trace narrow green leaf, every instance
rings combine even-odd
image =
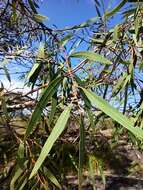
[[[27,171],[24,171],[23,173],[18,179],[15,184],[15,190],[23,190],[25,186],[28,182],[28,178]]]
[[[48,19],[48,17],[43,15],[38,14],[34,14],[34,17],[36,21],[41,22],[42,22]]]
[[[140,30],[142,26],[142,19],[140,15],[136,15],[135,18],[134,22],[135,30],[136,37],[137,41],[139,40],[139,36]]]
[[[28,180],[27,179],[26,177],[23,182],[19,188],[18,190],[23,190]]]
[[[69,152],[69,157],[71,161],[77,172],[78,172],[78,163],[76,162],[76,158],[71,154]]]
[[[74,34],[70,34],[66,35],[60,42],[60,45],[63,46],[65,46],[68,41],[70,40],[73,35]]]
[[[32,75],[33,77],[34,75],[39,68],[40,67],[40,63],[35,63],[32,68],[28,74],[27,79],[31,82]]]
[[[30,179],[36,174],[38,170],[41,166],[51,149],[53,145],[58,138],[61,134],[65,128],[67,122],[69,118],[71,109],[71,106],[68,106],[62,113],[58,119],[58,120],[50,135],[46,141],[43,147],[39,157],[35,164],[33,169],[30,175],[29,179]]]
[[[99,17],[94,17],[87,20],[87,21],[80,24],[79,27],[84,27],[88,26],[93,23],[97,22],[99,19]],[[76,28],[75,27],[75,29],[76,29]]]
[[[18,148],[17,155],[17,160],[20,167],[23,167],[24,161],[24,143],[21,141]]]
[[[9,59],[5,58],[4,59],[1,63],[0,61],[0,68],[2,65],[2,67],[9,63],[10,62]]]
[[[45,57],[45,44],[42,42],[41,41],[38,49],[37,59],[44,59]]]
[[[81,58],[87,59],[91,61],[94,61],[99,62],[105,64],[112,64],[112,62],[106,58],[102,56],[99,54],[93,52],[87,51],[80,51],[82,52],[77,52],[70,55],[70,57]]]
[[[50,170],[45,167],[44,168],[44,172],[46,176],[54,185],[60,189],[62,189],[62,188],[58,181],[54,175]]]
[[[25,185],[26,185],[27,181],[27,179],[26,177],[22,184],[19,188],[18,190],[23,190]]]
[[[128,92],[129,84],[127,83],[125,87],[124,96],[124,101],[123,112],[121,113],[125,114],[127,105],[128,97]]]
[[[98,167],[98,168],[101,176],[104,187],[105,187],[106,183],[106,179],[104,173],[104,169],[101,164],[100,161]]]
[[[38,51],[35,62],[33,66],[29,72],[27,78],[29,81],[29,82],[33,83],[33,87],[38,77],[42,67],[41,61],[42,63],[42,61],[45,57],[44,47],[45,47],[44,43],[40,42],[40,44],[38,50]]]
[[[109,12],[107,12],[105,13],[105,17],[110,17],[117,13],[122,7],[126,4],[127,0],[122,0],[118,5]]]
[[[96,183],[95,176],[95,172],[97,169],[97,164],[98,162],[94,156],[90,155],[89,156],[89,173],[91,178],[93,189],[94,190],[96,190]]]
[[[15,190],[15,183],[16,181],[20,176],[23,172],[24,171],[20,168],[18,168],[16,172],[15,173],[15,174],[12,179],[10,185],[10,190]]]
[[[18,152],[18,156],[19,158],[23,158],[24,156],[24,143],[21,141],[19,145]]]
[[[82,185],[82,178],[83,168],[84,160],[85,146],[85,138],[84,123],[84,119],[82,115],[81,116],[80,131],[80,135],[79,150],[79,169],[78,174],[79,186],[79,190],[81,189]]]
[[[9,82],[11,83],[11,78],[8,70],[4,65],[3,69],[5,73],[5,75]]]
[[[49,85],[45,90],[38,103],[33,113],[30,121],[27,127],[26,134],[25,133],[25,138],[27,138],[29,136],[37,122],[38,122],[41,116],[41,114],[43,110],[46,106],[48,102],[57,90],[57,88],[62,80],[62,78],[60,77],[58,77],[52,81],[51,82]]]
[[[116,95],[123,90],[130,79],[131,77],[129,74],[128,76],[126,72],[121,78],[120,77],[116,85],[114,86],[112,94],[113,94],[114,97]]]
[[[28,0],[28,2],[30,6],[30,7],[34,13],[37,13],[36,7],[33,1],[34,0]]]
[[[113,41],[116,43],[119,39],[121,35],[121,29],[120,25],[116,25],[114,29],[113,37]]]
[[[90,91],[83,88],[82,89],[83,91],[87,97],[90,101],[93,106],[96,106],[106,114],[112,118],[112,119],[116,121],[131,132],[138,138],[141,139],[143,139],[143,130],[141,128],[135,127],[134,126],[134,122],[132,121],[113,107],[102,98],[97,95],[94,93]]]

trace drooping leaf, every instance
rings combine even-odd
[[[4,65],[3,69],[5,73],[5,75],[9,82],[11,83],[11,78],[8,70]]]
[[[82,186],[82,182],[83,168],[84,161],[85,147],[85,138],[84,123],[84,119],[82,115],[81,114],[80,129],[80,135],[79,150],[79,169],[78,174],[79,186],[79,190],[80,190]]]
[[[65,46],[68,41],[70,40],[73,35],[74,34],[70,34],[66,35],[60,42],[60,45],[63,46]]]
[[[22,174],[23,175],[20,175],[15,184],[15,190],[23,190],[25,186],[28,182],[28,177],[27,173],[29,173],[25,170]],[[20,165],[20,168],[23,168],[23,166],[21,167]]]
[[[35,77],[37,79],[39,72],[38,73],[36,72],[38,71],[41,66],[40,63],[35,63],[31,69],[27,76],[27,80],[28,78],[29,82],[33,82],[34,80]],[[38,74],[36,75],[35,76],[36,73]]]
[[[43,147],[39,157],[35,164],[33,169],[30,175],[29,179],[31,179],[37,172],[41,166],[51,149],[53,145],[58,138],[64,130],[70,115],[71,107],[72,106],[68,106],[62,113],[58,119],[55,126],[52,131],[50,135],[46,141]]]
[[[30,121],[27,127],[26,134],[25,133],[25,138],[29,136],[37,122],[38,122],[41,116],[41,114],[43,110],[47,104],[48,102],[54,94],[56,92],[57,88],[62,80],[62,78],[60,77],[58,77],[52,81],[51,82],[45,90],[40,99],[33,113]]]
[[[62,189],[62,188],[57,179],[51,171],[45,167],[44,168],[44,172],[46,176],[54,185],[60,189]]]
[[[23,164],[23,167],[19,167],[19,165],[16,166],[14,175],[11,180],[10,185],[10,190],[14,190],[18,188],[16,188],[17,184],[16,181],[17,183],[17,181],[21,176],[25,169],[28,162],[29,161],[25,161]]]
[[[15,183],[17,179],[18,179],[23,172],[23,171],[24,170],[19,167],[15,173],[11,181],[10,186],[10,190],[15,190]]]
[[[114,120],[120,124],[134,134],[137,138],[142,139],[143,139],[143,130],[141,128],[135,127],[134,126],[134,122],[121,113],[116,109],[113,107],[106,101],[105,100],[94,93],[90,91],[83,88],[82,89],[87,97],[90,101],[92,105],[97,107],[98,108],[113,119]]]
[[[99,62],[105,64],[112,64],[112,62],[106,58],[99,54],[89,51],[82,51],[80,52],[72,53],[70,56],[70,57],[81,58],[87,59],[91,61],[94,61]]]
[[[35,62],[33,66],[29,72],[27,76],[27,78],[33,85],[33,87],[38,77],[42,67],[42,61],[44,60],[45,56],[44,47],[45,47],[44,43],[40,42],[39,49],[38,47],[38,52],[36,57]]]
[[[105,17],[110,17],[117,13],[127,2],[127,0],[122,0],[118,5],[109,12],[107,12],[105,13]]]
[[[23,182],[19,188],[18,190],[23,190],[27,182],[27,178],[25,178]]]

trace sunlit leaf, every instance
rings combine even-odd
[[[40,99],[33,113],[30,121],[27,127],[26,134],[25,133],[25,138],[29,136],[37,122],[38,122],[41,116],[41,114],[43,110],[46,106],[48,102],[57,90],[57,88],[62,80],[62,78],[60,77],[58,77],[52,81],[45,90]]]
[[[41,22],[42,22],[48,19],[48,17],[43,15],[38,14],[34,14],[34,17],[36,21]]]
[[[141,128],[135,127],[134,126],[134,122],[121,113],[116,109],[113,107],[102,98],[95,94],[96,93],[90,92],[90,91],[83,88],[82,89],[87,97],[90,101],[92,105],[97,107],[98,108],[113,119],[114,120],[120,124],[134,134],[137,138],[142,139],[143,139],[143,130]]]
[[[113,41],[116,43],[117,41],[117,39],[118,41],[121,35],[121,30],[120,25],[116,25],[114,29]]]
[[[41,166],[51,149],[53,145],[58,138],[64,130],[70,115],[71,107],[72,106],[68,106],[62,113],[58,119],[56,124],[47,140],[46,141],[43,147],[39,157],[35,164],[33,169],[30,175],[29,179],[33,177],[37,172]]]
[[[112,64],[112,62],[106,58],[99,54],[89,51],[83,51],[79,52],[76,52],[71,54],[70,57],[81,58],[87,59],[91,61],[99,62],[105,64]]]
[[[44,51],[45,45],[43,42],[40,42],[37,55],[37,59],[39,60],[40,59],[44,59],[45,57],[45,51],[44,53],[45,49]]]

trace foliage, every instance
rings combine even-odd
[[[128,134],[128,140],[142,149],[143,129],[142,113],[143,105],[143,92],[142,85],[143,81],[141,77],[143,73],[143,50],[142,39],[143,35],[142,30],[143,4],[138,1],[132,1],[122,0],[117,6],[103,12],[102,8],[103,4],[99,1],[95,1],[95,5],[97,13],[97,17],[90,19],[84,23],[69,28],[61,29],[53,29],[49,28],[43,23],[47,17],[39,14],[37,10],[40,6],[40,2],[33,0],[6,0],[2,2],[0,13],[2,19],[0,21],[0,61],[1,59],[0,69],[11,83],[12,72],[10,72],[13,64],[19,67],[19,76],[26,79],[25,85],[28,85],[31,89],[28,93],[8,92],[1,82],[0,97],[0,124],[3,131],[1,138],[1,148],[0,150],[2,157],[1,165],[10,165],[1,177],[0,183],[3,185],[8,184],[11,190],[28,189],[54,189],[54,187],[61,189],[66,187],[66,177],[68,173],[78,171],[79,183],[79,189],[82,189],[82,177],[88,161],[89,165],[88,169],[92,178],[93,188],[95,189],[94,172],[95,164],[98,171],[99,169],[105,186],[105,178],[103,174],[103,170],[98,159],[87,151],[86,143],[86,139],[91,132],[95,134],[99,122],[110,118],[114,120],[114,126],[116,131],[122,129],[122,134]],[[69,132],[73,130],[71,125],[74,121],[74,126],[79,132],[79,137],[73,137],[73,142],[68,143],[64,141],[63,137]],[[113,17],[117,15],[120,10],[123,21],[112,26],[110,23]],[[83,46],[85,51],[79,51]],[[34,98],[30,95],[37,93]],[[17,119],[23,121],[18,123]],[[79,155],[79,161],[76,159]]]

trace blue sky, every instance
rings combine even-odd
[[[78,0],[80,1],[74,0],[43,0],[42,7],[41,5],[40,12],[43,14],[49,17],[49,21],[46,23],[49,25],[55,24],[58,28],[62,28],[66,26],[70,26],[74,25],[79,24],[92,17],[96,17],[96,13],[95,8],[93,4],[93,0]]]
[[[90,18],[97,16],[96,13],[95,5],[94,0],[42,0],[42,4],[41,4],[39,12],[44,15],[49,17],[49,21],[46,22],[47,25],[51,26],[54,24],[59,28],[63,28],[66,26],[71,26],[82,23]],[[103,0],[104,3],[107,9],[107,5],[110,8],[115,6],[115,5],[121,1],[118,0]],[[114,18],[114,22],[118,21],[119,18],[117,16],[115,20]],[[102,0],[98,1],[100,2]]]
[[[89,19],[97,16],[95,7],[94,0],[41,0],[42,2],[38,11],[39,13],[48,17],[49,19],[50,20],[46,21],[46,25],[50,27],[54,27],[55,24],[58,28],[63,28],[67,26],[71,26],[80,24],[83,22],[84,22]],[[106,7],[107,9],[107,4],[111,4],[109,6],[109,8],[114,7],[117,3],[121,2],[118,0],[103,0]],[[115,17],[117,18],[114,18],[112,23],[118,22],[119,21],[119,17]],[[16,70],[19,68],[14,68],[12,69]],[[15,76],[11,76],[15,78],[15,77],[18,78]]]

